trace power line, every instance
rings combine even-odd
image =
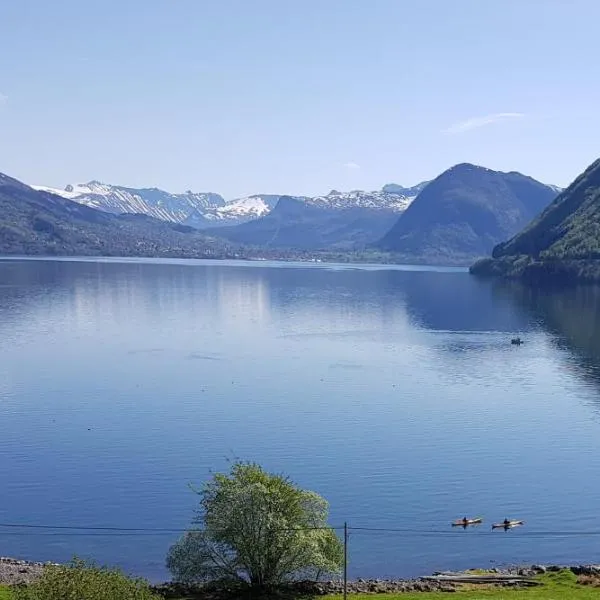
[[[91,526],[69,525],[56,525],[34,524],[4,523],[0,523],[0,528],[8,528],[39,529],[62,530],[79,530],[96,531],[131,532],[182,533],[189,530],[184,529],[162,528],[129,528],[106,526]]]
[[[202,529],[188,528],[162,528],[105,526],[91,525],[62,525],[19,523],[0,523],[0,535],[5,536],[9,535],[20,536],[28,535],[73,536],[105,536],[112,535],[124,537],[129,536],[158,535],[191,533],[196,532],[200,533]],[[381,527],[347,526],[347,531],[359,534],[374,534],[381,533],[400,534],[410,537],[441,537],[461,535],[462,531],[452,530]],[[576,531],[534,531],[528,530],[517,533],[519,537],[565,537],[600,536],[600,530]],[[322,526],[314,527],[301,527],[279,528],[272,530],[284,532],[320,530],[339,531],[345,530],[345,526]],[[28,530],[26,531],[2,531],[2,529],[19,530]],[[480,536],[484,531],[480,531],[476,533]],[[484,532],[491,533],[488,528]]]
[[[400,533],[408,535],[460,535],[461,531],[441,530],[424,530],[403,528],[349,527],[350,530],[359,532],[386,533]],[[526,536],[589,536],[600,535],[600,531],[596,530],[584,531],[534,531],[519,532],[519,537]]]
[[[69,537],[83,537],[87,538],[92,537],[143,537],[162,536],[167,534],[163,532],[116,532],[112,531],[100,532],[72,532],[46,531],[42,532],[36,531],[21,531],[23,532],[10,531],[4,532],[0,530],[0,537],[58,537],[62,538]]]
[[[31,529],[36,530],[95,531],[122,533],[128,534],[151,533],[177,533],[200,532],[203,530],[192,528],[148,528],[144,527],[134,528],[129,528],[109,526],[60,525],[36,524],[10,523],[0,523],[0,528],[15,529]],[[330,526],[321,526],[317,527],[308,526],[302,527],[279,528],[271,530],[282,532],[289,531],[334,530],[344,530],[343,526],[336,527]]]
[[[400,528],[371,527],[350,527],[348,528],[354,531],[377,532],[411,533],[422,534],[444,534],[455,535],[457,531],[447,530],[426,530],[422,529]]]

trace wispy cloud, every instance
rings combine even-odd
[[[350,161],[351,162],[344,163],[342,166],[347,169],[350,170],[357,170],[361,168],[357,163]]]
[[[526,116],[522,113],[514,112],[506,112],[504,113],[499,113],[478,117],[471,118],[454,124],[443,130],[443,133],[451,135],[463,133],[475,129],[485,126],[497,123],[501,121],[524,118]]]
[[[1,105],[5,104],[8,100],[8,96],[5,95],[0,92],[0,105]]]

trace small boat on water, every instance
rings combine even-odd
[[[523,342],[520,337],[516,337],[518,338],[512,338],[511,340],[511,344],[514,345],[519,345],[523,344]]]
[[[483,521],[483,519],[479,517],[478,518],[468,519],[460,519],[452,522],[452,526],[455,527],[461,526],[464,527],[468,527],[466,526],[481,524]]]
[[[507,530],[516,527],[524,525],[523,521],[516,520],[512,520],[510,521],[501,523],[493,524],[492,526],[492,530],[499,529],[503,529]]]

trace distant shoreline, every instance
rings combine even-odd
[[[256,258],[194,258],[127,256],[56,255],[20,255],[0,254],[0,261],[20,261],[77,262],[92,262],[123,264],[161,264],[184,265],[226,265],[243,266],[250,265],[254,266],[269,265],[275,263],[292,267],[297,266],[301,267],[312,266],[319,268],[329,268],[333,266],[379,270],[429,272],[468,273],[468,267],[461,265],[448,265],[416,264],[389,262],[340,261],[319,259],[279,258],[268,259]]]

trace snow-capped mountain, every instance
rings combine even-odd
[[[281,195],[259,194],[231,200],[222,205],[204,213],[204,217],[216,225],[220,225],[235,224],[244,222],[264,216],[270,212],[277,204]]]
[[[102,211],[118,214],[126,213],[143,214],[165,221],[185,224],[199,229],[221,226],[238,225],[267,215],[275,208],[282,195],[260,194],[234,199],[226,202],[220,194],[186,192],[182,194],[174,194],[155,188],[136,189],[122,186],[116,186],[95,181],[83,184],[69,185],[63,190],[41,186],[31,186],[36,189],[52,193]],[[384,190],[369,192],[358,190],[343,193],[333,190],[328,195],[312,197],[287,196],[314,206],[336,210],[355,208],[400,212],[404,211],[414,198],[409,193],[403,194],[400,190],[412,192],[418,188],[404,188],[396,185],[397,190],[389,191]]]
[[[85,184],[69,185],[63,190],[39,186],[31,186],[35,189],[52,193],[102,211],[117,214],[128,213],[145,214],[164,221],[182,223],[198,212],[202,213],[225,205],[225,201],[220,195],[212,193],[196,193],[189,191],[182,194],[173,194],[156,188],[136,189],[106,184],[96,181],[92,181]]]
[[[314,206],[336,210],[341,210],[353,208],[366,208],[374,210],[385,210],[397,212],[404,211],[413,198],[381,191],[369,192],[358,190],[345,193],[332,190],[328,195],[312,197],[286,195],[286,198],[291,198]],[[226,202],[225,205],[204,212],[204,218],[211,221],[211,224],[220,225],[239,224],[268,215],[276,206],[282,195],[268,195],[260,194],[237,199]]]
[[[367,192],[360,190],[356,190],[344,193],[340,192],[336,190],[332,190],[328,195],[304,199],[309,204],[324,208],[337,209],[341,210],[353,208],[364,208],[383,211],[403,212],[415,198],[395,193],[390,193],[383,191],[377,191]]]

